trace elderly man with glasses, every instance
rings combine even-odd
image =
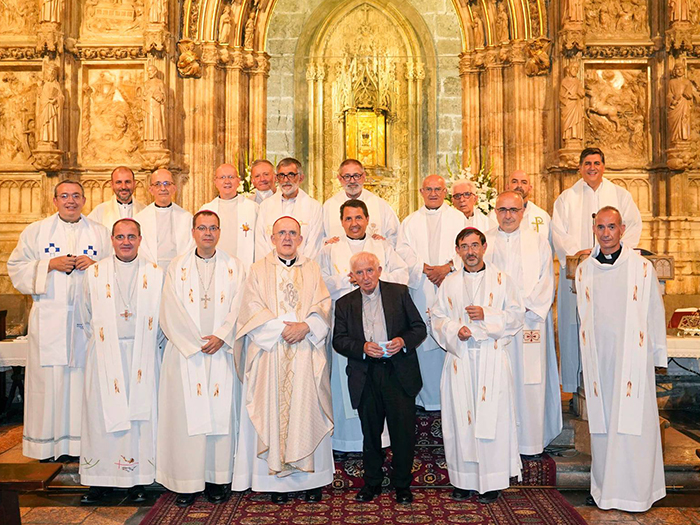
[[[323,215],[324,235],[326,239],[340,240],[346,235],[339,219],[340,206],[349,199],[359,200],[365,203],[368,209],[370,220],[366,232],[371,236],[378,235],[389,241],[391,245],[395,248],[399,225],[398,218],[388,202],[363,187],[367,176],[365,169],[360,161],[350,158],[343,161],[340,165],[337,177],[343,189],[325,202],[323,206]]]
[[[476,206],[478,199],[474,182],[467,179],[459,179],[453,183],[451,191],[452,193],[452,203],[456,209],[464,214],[465,221],[464,226],[476,228],[483,232],[497,226],[496,222],[480,211]]]
[[[271,240],[273,224],[282,216],[291,216],[300,223],[302,240],[298,249],[301,254],[311,259],[315,258],[323,244],[323,212],[321,204],[299,187],[305,178],[300,162],[293,158],[285,158],[278,163],[276,169],[276,178],[279,190],[260,204],[255,234],[255,260],[262,260],[274,247]]]
[[[171,259],[195,246],[189,232],[193,215],[173,202],[177,189],[171,172],[166,169],[159,169],[151,173],[149,191],[155,200],[133,218],[141,225],[142,233],[142,243],[140,247],[140,255],[149,260],[158,264],[166,272]]]

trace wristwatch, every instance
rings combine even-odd
[[[449,261],[450,273],[456,270],[453,260],[451,260]]]

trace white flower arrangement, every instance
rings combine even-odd
[[[446,181],[449,187],[457,180],[462,179],[472,180],[476,188],[477,200],[476,207],[483,213],[487,215],[495,208],[497,192],[491,177],[492,171],[492,163],[486,170],[486,154],[482,154],[482,162],[478,174],[474,175],[471,166],[471,148],[469,148],[469,156],[465,167],[463,167],[455,173],[451,170],[449,160],[446,155],[446,163],[448,174]],[[455,163],[458,167],[461,165],[459,153],[455,157]],[[451,203],[451,193],[448,197]]]

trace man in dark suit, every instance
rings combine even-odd
[[[396,490],[396,502],[409,504],[413,499],[410,489],[415,443],[415,398],[423,385],[415,348],[426,338],[426,327],[408,292],[408,288],[402,284],[379,281],[382,269],[376,256],[368,252],[360,252],[352,256],[350,263],[352,274],[359,288],[338,299],[336,304],[333,346],[336,351],[348,358],[348,385],[353,408],[358,409],[363,434],[364,486],[355,498],[360,501],[369,501],[381,493],[383,454],[381,447],[381,436],[386,418],[393,451],[392,482]]]

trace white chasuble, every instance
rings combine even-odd
[[[7,263],[8,273],[14,286],[20,293],[32,295],[33,302],[28,321],[29,349],[26,372],[26,395],[24,421],[23,451],[25,456],[40,459],[68,454],[79,456],[81,409],[86,341],[78,304],[80,300],[84,271],[74,270],[69,274],[48,270],[50,258],[68,255],[86,255],[94,260],[102,258],[111,251],[108,232],[103,226],[82,216],[77,223],[66,223],[56,214],[31,224],[21,233],[17,246],[12,252]]]
[[[142,240],[139,250],[139,255],[158,264],[166,271],[172,258],[162,258],[162,246],[171,246],[174,255],[180,255],[194,248],[194,242],[192,238],[192,214],[174,203],[166,209],[157,207],[153,202],[133,217],[140,224],[142,231]],[[163,238],[164,232],[168,232],[167,239]]]
[[[88,218],[105,226],[111,233],[111,229],[114,223],[123,218],[132,218],[146,207],[134,198],[129,204],[121,204],[114,195],[110,199],[96,206],[89,214]]]
[[[297,196],[293,199],[284,199],[280,190],[260,204],[255,234],[255,261],[260,260],[273,250],[274,246],[271,241],[272,229],[275,221],[282,216],[290,216],[294,218],[300,223],[303,240],[299,248],[299,253],[311,259],[315,258],[323,245],[323,210],[321,204],[299,188]]]
[[[578,267],[576,274],[577,300],[581,320],[580,339],[592,452],[591,493],[601,509],[615,508],[633,512],[644,511],[665,495],[664,472],[658,415],[654,366],[666,367],[667,361],[665,319],[663,304],[653,264],[623,244],[622,252],[614,264],[602,264],[594,258],[599,248]]]
[[[353,240],[344,235],[338,242],[324,246],[317,259],[325,283],[330,293],[333,302],[331,318],[333,324],[335,303],[339,298],[355,289],[356,285],[350,284],[350,258],[356,253],[363,251],[376,255],[382,268],[381,281],[407,284],[409,277],[407,265],[392,248],[388,241],[374,239],[367,234],[363,240]],[[346,452],[362,452],[363,436],[357,410],[352,408],[348,386],[348,380],[346,371],[347,359],[333,350],[331,337],[327,341],[329,355],[332,355],[331,382],[334,420],[333,449]],[[389,446],[388,430],[382,436],[383,446]]]
[[[439,289],[437,299],[431,310],[431,329],[435,338],[446,351],[441,385],[443,432],[447,464],[451,483],[456,487],[483,492],[507,487],[511,476],[520,475],[520,466],[508,350],[513,338],[522,328],[524,311],[518,290],[507,275],[492,264],[487,264],[485,271],[470,273],[461,270],[448,276]],[[485,320],[471,321],[464,308],[470,305],[482,306]],[[465,341],[459,339],[458,332],[464,325],[471,331],[471,337]]]
[[[229,217],[225,210],[230,204],[218,197],[201,207],[199,211],[206,210],[212,211],[219,215],[221,222],[221,236],[218,247],[233,257],[237,257],[243,264],[244,268],[247,272],[254,260],[255,248],[255,229],[258,211],[258,204],[240,195],[231,200],[235,201],[233,217]]]
[[[368,208],[369,222],[367,229],[367,236],[378,234],[385,238],[395,248],[399,226],[399,220],[391,206],[382,198],[364,188],[356,199],[364,202]],[[323,203],[323,213],[324,239],[335,237],[343,238],[345,234],[340,217],[340,206],[350,198],[343,189]]]
[[[423,320],[429,328],[430,324],[428,312],[435,300],[438,289],[423,272],[423,265],[432,263],[441,265],[455,259],[455,238],[465,226],[465,216],[460,212],[445,203],[436,210],[428,210],[425,206],[410,215],[403,221],[400,227],[396,250],[409,267],[409,292]],[[429,329],[427,337],[417,350],[423,381],[423,386],[417,398],[417,404],[422,406],[427,410],[440,410],[440,380],[444,358],[444,353],[432,335]],[[439,236],[430,241],[428,215],[436,214],[440,216]]]
[[[474,211],[472,216],[467,219],[465,215],[465,222],[464,227],[472,227],[477,229],[484,234],[491,229],[498,226],[496,219],[489,216],[485,214],[478,209],[474,207]]]
[[[613,206],[620,210],[626,229],[622,239],[629,248],[635,248],[639,242],[642,230],[642,222],[640,213],[629,192],[604,177],[599,187],[594,191],[581,179],[559,196],[555,202],[551,225],[552,243],[561,267],[559,274],[559,280],[557,300],[558,330],[561,359],[561,378],[563,390],[567,392],[574,392],[578,386],[581,367],[578,343],[578,323],[576,315],[576,298],[572,288],[572,282],[566,278],[566,256],[573,256],[580,250],[593,248],[595,241],[592,229],[593,225],[593,216],[602,206]]]
[[[546,237],[528,228],[521,222],[521,228],[509,234],[497,228],[488,232],[486,260],[492,262],[505,271],[520,290],[525,308],[524,329],[516,335],[510,347],[510,353],[515,392],[516,413],[518,420],[518,438],[520,453],[528,455],[541,454],[545,446],[561,432],[562,421],[558,374],[551,310],[554,294],[554,279],[551,249]]]
[[[236,365],[238,372],[244,376],[244,405],[241,411],[241,424],[232,489],[283,492],[319,487],[331,483],[334,470],[330,436],[333,429],[329,363],[325,342],[329,330],[331,300],[316,263],[299,254],[292,266],[285,266],[273,252],[253,264],[247,283],[238,325],[238,339],[247,338],[248,345],[245,361],[237,346]],[[281,338],[285,321],[307,322],[310,331],[300,343],[289,344]]]
[[[104,259],[89,268],[84,285],[83,315],[89,337],[83,410],[83,432],[80,469],[81,483],[88,485],[126,487],[153,483],[155,479],[155,434],[157,417],[156,390],[157,347],[160,303],[163,284],[163,271],[156,265],[140,257],[129,263],[119,261],[114,256]]]
[[[551,242],[551,227],[550,229],[551,218],[549,214],[544,210],[531,201],[528,201],[525,206],[521,227],[527,226],[527,228],[542,235]],[[490,212],[489,217],[494,224],[494,227],[498,227],[497,217],[495,209]]]

